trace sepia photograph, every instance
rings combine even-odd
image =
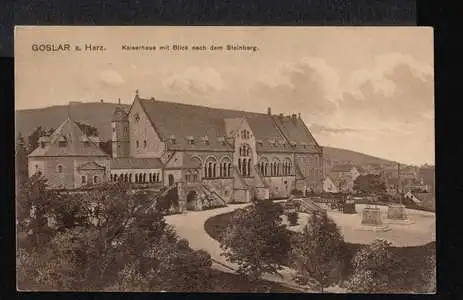
[[[279,27],[81,26],[15,26],[14,41],[15,90],[16,234],[16,287],[18,291],[264,293],[317,293],[436,294],[436,246],[433,29],[429,27]]]

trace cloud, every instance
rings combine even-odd
[[[125,84],[125,80],[124,79],[117,71],[110,69],[109,69],[100,73],[99,78],[101,82],[105,85],[112,87],[117,87]]]
[[[433,73],[431,67],[420,63],[411,57],[400,54],[392,53],[377,57],[373,66],[369,69],[363,69],[354,71],[347,82],[340,108],[351,114],[364,115],[370,115],[385,120],[395,120],[403,122],[414,122],[426,118],[432,118],[434,107],[434,100]]]
[[[214,92],[221,91],[226,87],[226,85],[220,73],[213,68],[208,67],[204,68],[196,67],[189,67],[183,72],[172,76],[163,81],[163,85],[166,91],[173,94],[188,94],[194,96],[203,96]]]
[[[322,125],[316,123],[312,123],[310,127],[311,132],[315,134],[322,133],[328,133],[341,134],[351,132],[361,132],[365,131],[363,129],[347,128],[335,128]]]
[[[331,67],[321,58],[310,57],[306,57],[298,61],[279,64],[275,69],[260,76],[255,83],[250,86],[249,92],[254,99],[261,99],[267,103],[272,103],[272,107],[275,107],[276,111],[285,112],[289,102],[294,107],[309,114],[318,115],[323,115],[331,113],[336,110],[336,105],[335,101],[339,94],[339,78],[336,70]]]

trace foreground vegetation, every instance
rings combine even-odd
[[[275,211],[282,212],[276,204],[265,204],[272,213],[263,213],[264,209],[253,209],[255,205],[251,207],[244,213],[240,210],[212,217],[205,224],[205,230],[212,237],[221,243],[226,250],[233,253],[235,262],[240,262],[245,265],[255,264],[259,266],[272,265],[268,270],[262,269],[262,272],[277,273],[281,266],[293,267],[298,273],[295,279],[302,284],[317,287],[321,290],[333,284],[338,284],[354,292],[383,293],[407,293],[411,292],[426,293],[435,291],[435,242],[417,247],[393,247],[386,241],[377,240],[371,245],[365,245],[353,244],[344,242],[335,223],[325,215],[313,215],[309,221],[311,225],[301,233],[289,231],[283,233],[278,225],[281,225],[276,217]],[[278,235],[280,249],[276,251],[268,246],[278,239]],[[274,216],[265,222],[259,215]],[[269,223],[274,223],[272,230],[263,230],[269,227]],[[248,257],[256,257],[252,262]],[[245,248],[245,244],[254,246]],[[258,252],[260,256],[252,256]],[[254,227],[261,228],[255,231]],[[244,235],[244,239],[238,238]]]

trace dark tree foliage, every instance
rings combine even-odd
[[[175,233],[160,213],[151,208],[151,203],[127,193],[124,183],[106,184],[97,189],[79,194],[56,194],[45,189],[45,182],[39,178],[31,178],[21,189],[18,199],[18,233],[19,239],[17,255],[18,287],[23,290],[72,290],[157,291],[161,290],[196,291],[202,287],[207,287],[211,264],[211,257],[205,252],[192,250],[185,241],[179,241]]]
[[[312,279],[316,280],[321,291],[332,284],[341,280],[343,265],[344,267],[344,258],[345,246],[343,238],[335,222],[327,216],[327,213],[313,214],[309,217],[308,223],[304,228],[302,234],[297,234],[293,236],[292,244],[291,259],[292,264],[296,271],[296,280],[301,284],[306,285],[310,283]]]
[[[237,263],[239,267],[238,272],[245,275],[253,281],[259,278],[263,273],[278,274],[278,271],[282,269],[281,263],[287,256],[290,246],[290,241],[289,234],[279,217],[283,214],[283,209],[280,205],[276,205],[269,201],[257,201],[252,205],[236,212],[233,216],[230,223],[224,232],[221,238],[221,247],[224,251],[224,255],[233,263]]]
[[[28,176],[28,170],[27,147],[24,138],[20,132],[18,135],[15,151],[16,173],[16,180],[17,186],[21,185],[22,184],[27,180]]]
[[[380,175],[370,174],[366,174],[368,175],[362,175],[358,176],[356,180],[354,182],[354,188],[353,186],[354,191],[365,194],[384,194],[386,191],[386,185],[383,179]]]
[[[112,140],[110,140],[100,143],[100,149],[107,154],[111,156],[112,156]]]
[[[41,126],[38,126],[28,137],[27,139],[28,145],[27,144],[28,154],[29,154],[36,149],[39,145],[39,138],[43,136],[50,136],[55,130],[52,128],[46,129]]]
[[[76,123],[82,131],[85,134],[90,137],[91,136],[98,136],[98,129],[92,125],[81,122],[76,122]]]

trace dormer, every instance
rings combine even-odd
[[[224,145],[226,142],[225,137],[218,137],[217,140],[220,144]]]
[[[188,136],[187,139],[188,144],[190,145],[194,145],[195,143],[194,137],[192,136]]]
[[[80,141],[83,142],[84,146],[88,146],[90,145],[90,141],[88,137],[86,135],[82,135],[80,138]]]
[[[295,141],[290,141],[291,148],[292,147],[296,147],[296,145],[297,145]]]
[[[276,141],[273,139],[269,139],[269,141],[270,145],[275,146],[276,145]]]
[[[209,140],[208,136],[204,136],[203,138],[202,136],[202,140],[205,145],[209,145]]]
[[[175,144],[176,142],[176,138],[174,134],[173,134],[169,136],[169,140],[171,144]]]
[[[261,140],[256,140],[256,143],[260,146],[262,147],[263,145],[263,141]]]
[[[38,141],[41,148],[46,148],[44,147],[48,144],[49,140],[49,137],[47,136],[42,136],[38,139],[40,140]]]
[[[58,146],[61,147],[66,147],[67,143],[67,140],[65,136],[60,136],[58,140]]]

